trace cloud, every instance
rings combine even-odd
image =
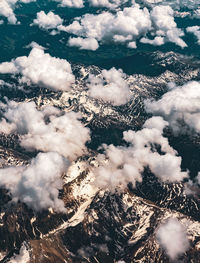
[[[26,3],[35,2],[37,0],[17,0],[22,3]],[[13,0],[11,0],[11,1],[12,1]]]
[[[186,44],[180,37],[184,35],[183,31],[180,29],[178,29],[176,24],[174,20],[174,13],[173,9],[169,6],[155,6],[152,10],[151,12],[151,16],[152,22],[156,30],[157,30],[156,33],[158,36],[165,36],[167,40],[176,44],[183,48],[187,46]]]
[[[194,12],[194,13],[193,17],[196,18],[200,18],[200,7],[198,7]]]
[[[102,70],[101,76],[97,76],[90,74],[87,81],[88,82],[87,86],[89,90],[88,91],[89,96],[93,97],[94,98],[101,99],[106,102],[108,102],[116,106],[118,106],[126,103],[131,99],[131,95],[129,87],[125,79],[126,77],[122,70],[118,70],[114,68],[109,69],[111,70]]]
[[[139,41],[144,44],[149,44],[157,46],[163,45],[165,42],[163,37],[159,36],[158,36],[153,39],[152,40],[145,37],[144,37]]]
[[[67,26],[60,25],[57,29],[73,34],[82,38],[90,38],[95,39],[100,43],[110,42],[123,43],[127,44],[131,48],[135,48],[134,42],[142,37],[144,37],[142,41],[148,41],[149,44],[160,45],[168,42],[172,42],[183,48],[187,46],[185,42],[180,38],[185,35],[182,30],[178,28],[174,20],[174,10],[169,6],[155,6],[148,10],[146,7],[142,8],[137,4],[134,4],[133,6],[125,8],[114,13],[106,11],[96,15],[92,14],[86,14],[83,16],[75,19],[73,23]],[[145,37],[148,32],[153,36],[155,36],[154,40],[149,40]]]
[[[134,41],[132,41],[128,43],[128,47],[131,48],[135,49],[136,48],[137,48],[136,42]]]
[[[11,24],[15,24],[17,23],[17,19],[14,13],[15,4],[18,2],[24,3],[28,3],[36,1],[37,0],[1,0],[0,3],[0,16],[4,16],[9,20],[7,21]]]
[[[200,83],[195,81],[191,81],[193,82],[189,82],[182,86],[170,85],[169,87],[169,91],[162,96],[162,98],[156,101],[154,100],[146,100],[145,105],[146,111],[154,115],[163,116],[164,119],[167,120],[175,133],[183,133],[188,132],[187,127],[197,132],[200,132]],[[183,124],[188,125],[185,128]]]
[[[111,9],[115,9],[121,5],[128,2],[130,0],[90,0],[86,1],[89,2],[90,6],[99,7],[103,7]],[[79,8],[83,8],[84,6],[84,0],[53,0],[59,2],[60,2],[63,7]]]
[[[31,49],[35,48],[38,49],[45,50],[46,48],[33,41],[31,43],[26,46],[26,48],[33,48]]]
[[[141,10],[138,6],[130,8],[126,8],[122,11],[120,11],[115,14],[108,12],[104,12],[97,15],[89,14],[84,15],[83,17],[74,21],[71,25],[67,26],[58,26],[59,29],[76,35],[81,37],[90,38],[94,38],[98,41],[106,42],[109,41],[113,41],[117,42],[117,38],[114,36],[118,36],[119,40],[119,42],[123,42],[123,37],[125,42],[128,36],[129,41],[138,38],[141,34],[145,34],[151,27],[151,23],[149,11],[146,8]]]
[[[19,57],[14,59],[10,62],[5,62],[0,64],[0,73],[21,74],[22,76],[20,80],[22,83],[33,84],[46,87],[47,88],[58,91],[66,91],[70,88],[72,83],[74,83],[75,79],[74,75],[72,74],[71,65],[66,60],[58,58],[52,57],[47,53],[39,47],[35,46],[27,57],[25,56]]]
[[[175,218],[169,218],[167,222],[159,226],[156,233],[157,238],[159,243],[164,249],[169,257],[173,260],[174,260],[179,256],[187,251],[189,247],[189,243],[185,227]]]
[[[55,0],[53,1],[59,2],[62,7],[66,7],[77,8],[83,8],[84,6],[84,4],[83,0]]]
[[[40,153],[31,161],[30,165],[26,166],[24,165],[22,166],[3,168],[0,169],[0,185],[4,187],[10,191],[14,202],[19,200],[25,203],[30,207],[37,211],[44,209],[52,208],[57,211],[64,212],[65,210],[64,204],[62,200],[58,198],[59,194],[59,191],[62,187],[62,182],[61,178],[62,174],[66,171],[69,165],[69,162],[57,153],[53,152],[46,153]]]
[[[79,37],[77,38],[69,38],[68,44],[69,46],[73,46],[78,47],[83,50],[89,50],[96,51],[94,50],[98,49],[99,45],[96,39],[94,38],[83,38]]]
[[[188,180],[188,182],[184,184],[184,194],[191,196],[189,195],[191,195],[195,197],[199,198],[199,193],[200,193],[199,189],[200,181],[200,172],[198,172],[197,176],[192,179],[194,180]]]
[[[169,42],[175,43],[176,44],[182,48],[188,47],[187,46],[187,45],[181,38],[183,35],[184,37],[184,34],[182,30],[178,28],[174,28],[170,30],[169,29],[166,33],[166,36]]]
[[[124,132],[124,140],[130,145],[127,147],[108,145],[103,145],[104,154],[99,154],[97,158],[100,166],[94,169],[96,176],[95,184],[101,188],[108,188],[112,191],[116,189],[125,188],[130,181],[135,188],[136,181],[142,182],[142,177],[141,175],[145,167],[149,167],[152,173],[156,176],[163,182],[172,182],[181,181],[188,176],[187,172],[181,172],[181,157],[177,156],[176,152],[169,144],[168,140],[162,134],[164,127],[169,124],[160,117],[153,117],[147,120],[144,125],[142,130],[136,132],[131,130]],[[159,147],[161,151],[158,151]]]
[[[151,4],[155,4],[163,2],[163,0],[142,0],[142,2]]]
[[[35,103],[31,102],[17,103],[11,100],[6,106],[5,104],[2,110],[3,117],[0,123],[0,133],[10,134],[16,131],[19,135],[20,143],[21,146],[30,151],[34,150],[46,152],[50,151],[54,151],[67,158],[73,160],[82,155],[86,150],[85,143],[90,140],[90,131],[79,121],[80,115],[74,112],[64,113],[58,109],[50,106],[49,107],[45,107],[41,110],[37,110]]]
[[[26,3],[36,2],[36,0],[19,0],[17,1],[21,3],[28,4]],[[14,0],[9,0],[12,1]]]
[[[13,254],[15,255],[7,262],[10,263],[26,263],[30,262],[30,257],[29,252],[24,242],[21,247],[18,256],[17,254]]]
[[[187,27],[186,30],[188,33],[192,33],[196,36],[198,45],[200,45],[200,26],[193,26],[191,27]]]
[[[90,5],[96,7],[105,7],[111,9],[115,9],[121,5],[128,2],[130,0],[89,0]]]
[[[40,28],[45,29],[51,29],[55,28],[63,23],[63,19],[60,18],[60,16],[56,15],[52,12],[50,10],[50,12],[46,14],[44,11],[41,11],[37,13],[37,17],[38,18],[34,19],[33,24],[38,25]]]
[[[16,0],[4,0],[0,1],[0,14],[1,16],[5,16],[8,20],[9,23],[12,24],[16,24],[17,20],[15,15],[13,11],[13,8],[14,4],[18,1]]]
[[[178,10],[183,9],[181,8],[186,8],[192,10],[194,10],[198,8],[199,6],[199,0],[140,0],[140,2],[142,1],[144,3],[148,4],[149,6],[153,6],[161,4],[165,6],[166,5],[170,5],[173,9]]]
[[[164,32],[169,30],[173,28],[176,28],[176,24],[173,17],[174,13],[173,9],[169,6],[157,6],[153,8],[151,14],[152,20],[158,30],[162,30]]]

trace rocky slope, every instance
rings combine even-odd
[[[93,182],[95,176],[91,168],[98,165],[96,160],[97,150],[101,143],[113,143],[118,145],[122,143],[122,131],[129,129],[139,129],[147,117],[143,108],[143,101],[147,98],[157,98],[166,91],[166,84],[171,81],[181,84],[188,80],[199,79],[199,72],[198,67],[189,67],[172,54],[168,54],[165,58],[156,56],[157,62],[162,61],[164,67],[178,62],[179,68],[176,72],[168,69],[158,76],[131,75],[126,78],[131,88],[132,96],[131,102],[124,106],[115,107],[98,100],[89,97],[84,83],[89,72],[101,75],[101,70],[96,67],[90,67],[74,66],[74,71],[79,78],[70,92],[56,93],[38,90],[38,94],[30,94],[20,100],[28,101],[34,100],[39,108],[49,105],[53,105],[65,111],[74,111],[82,113],[83,121],[91,130],[91,141],[88,145],[88,153],[72,163],[67,174],[63,175],[63,188],[59,195],[63,200],[67,209],[67,214],[57,213],[51,209],[37,213],[32,210],[22,203],[12,203],[7,189],[0,189],[0,262],[23,262],[23,256],[27,262],[42,263],[62,262],[73,263],[115,263],[119,262],[132,263],[145,263],[170,262],[169,258],[159,245],[155,235],[158,225],[171,217],[177,218],[188,225],[187,231],[191,245],[189,251],[179,258],[180,262],[200,262],[200,212],[199,192],[194,196],[186,196],[182,184],[161,184],[147,169],[143,175],[143,180],[134,190],[130,184],[125,191],[112,193],[107,190],[98,189]],[[17,134],[6,136],[2,134],[0,138],[0,146],[1,166],[28,165],[30,160],[36,153],[27,153],[19,146]],[[184,149],[183,155],[188,151],[188,137],[178,140],[171,138],[172,143],[177,150]],[[192,170],[199,162],[198,153],[190,164]],[[199,153],[199,138],[193,138],[193,146]],[[188,166],[188,160],[186,155],[183,165]],[[16,260],[21,254],[21,259]]]

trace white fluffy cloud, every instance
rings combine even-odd
[[[173,9],[169,6],[154,6],[150,12],[147,8],[141,8],[137,3],[131,7],[124,8],[124,9],[116,12],[115,14],[107,11],[96,15],[91,14],[87,14],[80,18],[76,18],[74,22],[67,26],[59,25],[58,29],[78,36],[82,38],[90,38],[95,39],[99,42],[116,42],[125,43],[132,48],[136,46],[130,43],[135,43],[135,41],[143,36],[144,37],[142,41],[143,43],[147,43],[155,45],[161,45],[168,41],[176,44],[183,48],[187,46],[185,42],[181,38],[184,34],[182,30],[178,28],[174,20],[174,13]],[[148,32],[154,36],[154,40],[151,40],[145,37]],[[74,42],[75,46],[76,44],[75,40]]]
[[[126,3],[130,3],[135,4],[136,2],[141,4],[142,1],[145,4],[149,7],[153,7],[156,5],[169,5],[176,10],[178,10],[184,7],[186,7],[193,10],[198,8],[199,6],[199,0],[149,0],[131,0],[133,1],[125,0],[55,0],[53,1],[59,2],[61,6],[65,7],[78,8],[83,8],[86,1],[87,2],[92,6],[97,7],[104,7],[110,9],[115,9]],[[29,0],[20,0],[23,1],[31,1]]]
[[[189,9],[193,10],[199,7],[199,0],[140,0],[138,1],[151,5],[149,6],[153,6],[159,4],[166,5],[170,5],[173,9],[180,10],[181,8],[185,8],[185,7]]]
[[[111,9],[115,9],[121,5],[128,2],[128,0],[89,0],[90,5],[96,7],[105,7]]]
[[[65,7],[78,8],[83,8],[84,6],[84,1],[82,0],[55,0],[53,1],[59,2],[61,6]]]
[[[196,18],[200,18],[200,7],[198,7],[195,11],[193,17]]]
[[[131,48],[135,49],[136,48],[137,48],[136,42],[134,41],[132,41],[128,43],[128,47]]]
[[[26,48],[31,48],[31,49],[35,48],[38,49],[45,50],[46,48],[33,41],[31,43],[26,46]]]
[[[88,14],[85,15],[81,18],[74,21],[71,25],[67,26],[59,26],[58,29],[86,38],[94,38],[98,41],[105,41],[126,42],[128,38],[129,42],[130,40],[138,38],[142,34],[144,34],[151,29],[151,23],[149,11],[146,8],[141,10],[138,6],[130,8],[126,8],[122,11],[120,11],[115,14],[108,12],[104,12],[98,15]]]
[[[18,255],[14,254],[14,256],[7,262],[10,263],[26,263],[30,262],[30,257],[28,249],[27,250],[26,246],[24,242],[21,247]]]
[[[42,110],[38,111],[34,102],[21,103],[19,104],[11,100],[7,105],[5,105],[2,113],[3,117],[0,123],[0,132],[8,134],[15,132],[19,133],[21,146],[29,150],[34,150],[46,152],[52,151],[57,152],[61,155],[71,160],[73,160],[84,153],[86,149],[85,144],[90,138],[90,134],[89,129],[84,127],[84,126],[79,120],[80,115],[72,112],[68,113],[63,113],[55,107],[46,107]]]
[[[151,14],[152,19],[156,26],[158,30],[163,30],[164,32],[171,29],[172,28],[176,27],[176,24],[173,17],[174,13],[173,9],[169,6],[157,6],[153,8]]]
[[[163,45],[165,43],[164,38],[165,37],[158,36],[153,39],[152,40],[145,37],[143,37],[140,41],[141,43],[154,45],[157,46]]]
[[[68,91],[75,78],[72,73],[71,66],[66,60],[52,57],[42,49],[38,47],[34,47],[30,53],[27,57],[25,56],[19,57],[15,59],[10,62],[5,62],[0,64],[0,73],[22,74],[21,82],[23,83],[39,85],[53,90]]]
[[[29,102],[17,103],[13,101],[8,101],[7,104],[1,104],[1,113],[3,117],[0,122],[0,131],[7,134],[18,133],[20,145],[28,151],[40,151],[44,152],[37,155],[28,166],[24,165],[15,167],[6,167],[0,169],[0,186],[9,190],[12,195],[13,201],[22,201],[32,208],[38,211],[44,209],[51,208],[61,212],[65,212],[64,203],[58,198],[60,189],[62,188],[62,182],[61,177],[63,173],[67,171],[69,164],[69,160],[74,160],[86,151],[85,143],[90,139],[90,131],[79,121],[80,115],[72,112],[68,113],[63,112],[56,108],[51,106],[47,106],[38,111],[34,102]]]
[[[84,38],[78,37],[76,38],[69,38],[68,45],[70,46],[79,47],[81,49],[86,50],[90,50],[95,51],[99,46],[98,41],[94,38]]]
[[[177,28],[177,26],[174,20],[174,13],[173,9],[169,6],[157,6],[153,8],[151,12],[151,16],[152,22],[156,30],[156,34],[160,36],[165,36],[168,41],[175,43],[181,47],[183,48],[187,46],[186,44],[180,37],[184,35],[183,31]]]
[[[48,13],[47,14],[43,11],[37,13],[37,17],[38,18],[34,19],[33,24],[37,25],[41,28],[46,29],[50,29],[55,28],[63,23],[63,20],[59,17],[61,16],[56,15],[52,12],[51,11]]]
[[[19,200],[25,203],[32,208],[37,211],[44,209],[52,208],[57,211],[64,212],[65,210],[64,204],[62,200],[58,198],[59,194],[59,191],[62,187],[62,182],[61,178],[62,174],[66,171],[69,165],[69,162],[57,153],[53,152],[46,153],[40,153],[31,161],[30,165],[26,166],[22,166],[3,168],[0,169],[0,185],[4,187],[10,191],[14,202]]]
[[[121,71],[123,70],[118,70],[114,68],[113,68],[109,70],[102,70],[101,76],[97,76],[90,74],[88,78],[88,82],[87,86],[89,90],[88,91],[89,96],[93,97],[94,98],[101,99],[114,105],[117,106],[127,103],[130,100],[131,96],[130,90],[128,85],[125,79],[126,75]]]
[[[194,26],[190,27],[187,27],[186,31],[189,33],[193,33],[196,37],[197,38],[197,42],[200,46],[200,26]]]
[[[169,124],[160,117],[153,117],[146,121],[142,130],[136,132],[132,131],[124,132],[124,140],[131,145],[127,147],[108,145],[104,145],[105,154],[99,154],[97,158],[99,162],[99,167],[95,169],[96,179],[95,184],[101,188],[108,188],[113,191],[117,188],[125,188],[130,181],[135,187],[136,181],[142,182],[142,178],[141,174],[144,170],[145,167],[149,167],[152,173],[154,174],[162,181],[172,182],[181,181],[188,176],[187,172],[181,172],[181,157],[176,156],[176,152],[169,144],[167,139],[162,134],[164,127]],[[156,150],[158,145],[163,154],[161,154]]]
[[[159,227],[156,234],[159,244],[163,247],[169,257],[173,260],[177,259],[177,257],[186,252],[189,247],[189,243],[185,227],[175,218],[169,218],[167,222],[159,226]]]
[[[0,15],[3,16],[7,17],[9,23],[14,24],[16,24],[17,20],[14,13],[13,9],[14,7],[13,8],[14,4],[18,1],[16,0],[1,0],[0,3]]]
[[[197,132],[200,132],[200,83],[193,81],[194,82],[189,82],[182,86],[178,86],[172,85],[170,86],[170,90],[162,96],[162,98],[157,101],[153,100],[149,100],[145,102],[147,112],[152,113],[155,115],[163,116],[169,123],[172,128],[173,128],[174,132],[186,132],[183,126],[183,123],[189,127]]]
[[[86,1],[89,2],[90,5],[96,7],[103,7],[111,9],[115,9],[121,5],[128,2],[128,0],[84,0],[53,0],[58,2],[62,5],[61,6],[65,7],[78,8],[83,8]]]
[[[8,22],[12,24],[16,24],[17,23],[17,19],[14,13],[15,4],[18,2],[24,3],[28,3],[36,1],[37,0],[1,0],[0,3],[0,16],[5,16],[8,20]]]

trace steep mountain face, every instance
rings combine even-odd
[[[113,143],[117,145],[123,144],[122,137],[122,131],[129,129],[138,130],[147,118],[143,104],[144,99],[160,97],[166,90],[166,84],[172,81],[181,84],[189,80],[199,79],[199,71],[197,66],[187,68],[187,64],[173,54],[167,54],[164,59],[160,53],[156,58],[158,64],[162,62],[166,71],[157,76],[131,75],[126,80],[131,87],[132,101],[124,106],[112,106],[102,101],[90,98],[87,93],[85,83],[88,73],[101,74],[101,69],[93,67],[74,66],[74,71],[79,78],[70,92],[56,93],[38,90],[38,94],[29,94],[21,100],[30,101],[34,100],[39,108],[49,105],[53,105],[65,111],[74,111],[82,113],[83,121],[91,130],[91,141],[88,145],[88,152],[71,164],[67,174],[63,174],[63,188],[60,192],[60,197],[64,202],[67,210],[65,214],[57,213],[51,209],[37,213],[22,203],[12,203],[9,192],[5,189],[0,189],[0,262],[13,262],[19,253],[24,254],[29,258],[27,262],[42,263],[62,262],[73,263],[123,263],[152,263],[171,262],[169,258],[159,244],[156,237],[156,232],[158,225],[171,217],[177,218],[188,225],[187,233],[191,244],[190,249],[179,258],[180,262],[200,262],[200,204],[198,190],[195,196],[186,196],[182,183],[160,183],[147,168],[143,174],[143,183],[138,183],[134,189],[131,184],[122,192],[117,190],[111,193],[108,189],[104,190],[97,188],[94,182],[95,175],[92,168],[98,166],[97,158],[98,148],[102,143]],[[0,139],[0,146],[1,166],[28,165],[31,159],[36,153],[25,152],[19,145],[17,134],[9,136],[1,134]],[[171,142],[178,152],[181,151],[179,145],[182,144],[183,165],[194,170],[199,161],[199,155],[193,156],[193,163],[189,162],[186,153],[190,144],[186,138],[177,139],[170,135],[170,131],[166,131],[166,135],[170,138]],[[192,138],[194,148],[199,152],[199,139]],[[167,67],[175,64],[176,72],[170,71]]]
[[[78,161],[72,166],[67,177],[63,190],[62,197],[65,202],[68,211],[67,215],[61,215],[55,214],[51,211],[39,214],[35,214],[29,209],[21,204],[16,205],[6,209],[1,219],[1,236],[7,237],[1,242],[9,256],[18,250],[25,239],[26,245],[30,255],[30,262],[117,262],[121,260],[128,262],[170,262],[164,251],[160,247],[157,241],[155,234],[156,229],[160,223],[171,217],[177,218],[181,221],[188,224],[188,233],[191,244],[191,249],[181,258],[182,262],[200,262],[199,246],[200,224],[197,218],[195,221],[191,216],[185,215],[184,206],[188,201],[186,196],[181,196],[179,187],[174,185],[168,185],[168,189],[164,195],[166,186],[159,190],[163,198],[160,202],[158,195],[156,201],[152,202],[152,195],[149,199],[140,197],[129,188],[122,193],[118,192],[112,193],[94,188],[91,184],[95,176],[92,173],[84,169],[88,161]],[[198,210],[199,203],[193,199],[194,207],[190,207],[190,214],[193,212],[198,218],[199,208]],[[151,188],[156,187],[152,182]],[[177,212],[182,209],[183,213]],[[5,259],[1,262],[6,262]]]

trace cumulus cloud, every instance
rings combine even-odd
[[[200,7],[198,7],[195,11],[193,17],[196,18],[200,18]]]
[[[30,262],[30,257],[29,252],[24,242],[21,247],[18,256],[17,254],[13,254],[15,255],[7,262],[12,263],[26,263]]]
[[[64,172],[66,172],[69,162],[57,153],[53,152],[49,152],[47,153],[40,153],[31,161],[30,165],[26,166],[24,165],[22,166],[3,168],[0,169],[0,185],[5,188],[9,190],[12,195],[13,201],[17,201],[19,200],[25,203],[32,208],[37,211],[44,209],[52,208],[58,211],[64,212],[65,210],[64,204],[62,200],[58,198],[59,194],[59,191],[62,187],[62,182],[61,177]]]
[[[178,10],[183,9],[181,8],[186,8],[192,10],[194,10],[199,7],[199,0],[139,0],[139,1],[144,3],[150,6],[154,6],[158,4],[166,5],[170,5],[173,9]]]
[[[89,50],[96,51],[94,50],[98,49],[99,45],[96,39],[94,38],[84,38],[79,37],[75,38],[69,38],[68,45],[71,46],[78,47],[83,50]]]
[[[93,97],[94,98],[101,99],[114,105],[117,106],[127,103],[130,100],[131,96],[130,90],[128,85],[125,79],[126,75],[121,71],[123,70],[118,70],[114,68],[109,69],[111,70],[102,70],[101,76],[97,76],[90,74],[88,78],[88,82],[87,86],[89,90],[88,91],[89,96]]]
[[[182,30],[177,28],[177,26],[174,20],[174,13],[173,9],[169,6],[155,6],[152,10],[151,12],[151,16],[152,22],[156,30],[156,34],[160,36],[165,36],[168,41],[175,43],[181,47],[183,48],[187,46],[187,44],[179,37],[182,37],[184,34]]]
[[[173,9],[169,6],[157,6],[153,8],[151,14],[152,19],[156,26],[158,30],[163,30],[164,32],[171,29],[172,28],[176,27],[176,24],[173,17],[174,13]]]
[[[142,2],[146,3],[153,4],[161,3],[163,0],[142,0]]]
[[[26,46],[26,48],[33,48],[31,49],[35,48],[43,50],[47,49],[46,48],[33,41],[31,43]]]
[[[118,11],[115,15],[109,12],[104,12],[97,15],[89,14],[84,15],[83,17],[75,20],[71,25],[67,26],[58,26],[59,29],[76,35],[80,37],[89,38],[95,38],[99,42],[108,42],[106,41],[123,42],[132,41],[136,39],[141,35],[147,33],[151,28],[151,22],[150,15],[149,11],[145,8],[140,10],[139,6],[134,6],[136,7],[126,8],[122,11]]]
[[[15,4],[18,2],[24,3],[28,3],[36,1],[37,0],[1,0],[0,3],[0,16],[4,16],[9,20],[7,21],[11,24],[15,24],[17,23],[17,19],[14,13]]]
[[[130,0],[87,0],[91,6],[98,7],[103,7],[111,9],[115,9],[123,4],[128,2]],[[78,8],[83,8],[84,6],[84,2],[87,2],[83,0],[53,0],[59,2],[61,6],[65,7]]]
[[[200,46],[200,26],[194,26],[190,27],[187,27],[186,30],[188,33],[192,33],[196,36],[197,40],[197,42]]]
[[[0,1],[0,14],[1,16],[5,16],[8,20],[8,22],[12,24],[16,24],[17,20],[17,19],[14,13],[13,9],[14,7],[13,8],[14,4],[18,1],[16,0],[4,0]]]
[[[194,179],[193,177],[193,180],[188,180],[188,182],[184,184],[184,194],[188,195],[192,195],[198,198],[199,196],[200,190],[199,192],[200,178],[200,173],[199,171],[197,175]]]
[[[90,5],[96,7],[105,7],[111,9],[115,9],[121,5],[128,2],[128,0],[89,0]]]
[[[177,259],[177,257],[184,253],[188,250],[189,246],[189,242],[187,237],[186,228],[175,218],[169,218],[167,222],[159,226],[156,233],[157,238],[159,243],[163,248],[166,252],[169,257],[173,260]]]
[[[157,46],[163,45],[165,42],[163,37],[159,36],[158,36],[153,39],[149,39],[145,37],[144,37],[139,41],[144,44],[149,44]]]
[[[167,138],[162,136],[164,127],[169,124],[160,117],[153,117],[146,121],[142,130],[136,132],[131,130],[124,133],[124,140],[130,145],[126,147],[110,145],[103,145],[104,154],[99,154],[97,158],[99,162],[99,167],[95,169],[96,179],[95,184],[101,188],[108,188],[112,190],[126,187],[130,181],[135,187],[136,181],[141,182],[143,177],[141,175],[145,167],[149,167],[152,173],[164,182],[172,182],[181,181],[188,176],[188,172],[181,172],[181,157],[177,156],[176,151],[170,146]],[[158,150],[160,147],[160,153]]]
[[[51,11],[48,13],[47,14],[43,11],[37,13],[37,17],[38,18],[34,19],[33,24],[38,25],[40,28],[45,29],[51,29],[55,28],[63,23],[63,19],[60,18],[60,16],[56,15],[52,12]]]
[[[84,1],[82,0],[55,0],[53,1],[59,2],[62,7],[66,7],[77,8],[83,8],[84,6]]]
[[[128,47],[131,48],[135,49],[136,48],[137,48],[136,42],[134,41],[132,41],[128,43]]]
[[[22,74],[20,81],[23,83],[39,85],[54,90],[67,91],[75,80],[73,73],[72,75],[71,65],[66,60],[58,58],[52,57],[47,53],[39,47],[35,46],[27,57],[25,56],[19,57],[14,59],[10,62],[4,62],[0,64],[0,73]]]
[[[17,103],[11,100],[6,106],[5,104],[2,110],[3,117],[0,123],[0,131],[6,134],[10,134],[14,132],[18,133],[20,137],[20,145],[26,149],[31,151],[34,150],[46,152],[50,151],[54,151],[71,160],[73,160],[84,153],[86,151],[85,144],[90,138],[90,133],[88,128],[87,128],[79,121],[80,115],[73,112],[67,113],[63,113],[58,109],[50,106],[38,111],[35,104],[36,103],[32,102]]]
[[[89,38],[95,39],[99,42],[109,42],[126,43],[131,48],[135,48],[135,41],[143,36],[141,41],[144,43],[148,43],[154,45],[162,45],[167,42],[172,42],[183,48],[188,45],[180,38],[185,34],[177,25],[174,19],[174,10],[169,6],[156,6],[149,10],[145,7],[141,8],[138,4],[134,4],[133,6],[125,8],[116,12],[115,14],[107,11],[96,15],[91,14],[87,14],[80,18],[76,18],[74,22],[67,26],[60,25],[58,28],[59,29],[86,39]],[[149,33],[153,36],[155,36],[153,40],[148,39],[145,35]]]
[[[184,129],[183,123],[189,127],[197,132],[200,132],[200,83],[195,81],[191,81],[193,82],[189,82],[182,86],[170,85],[169,87],[169,91],[162,96],[162,98],[156,101],[154,100],[147,100],[145,103],[146,111],[155,115],[162,116],[167,120],[175,133],[179,132],[183,133],[188,131],[188,129]]]

